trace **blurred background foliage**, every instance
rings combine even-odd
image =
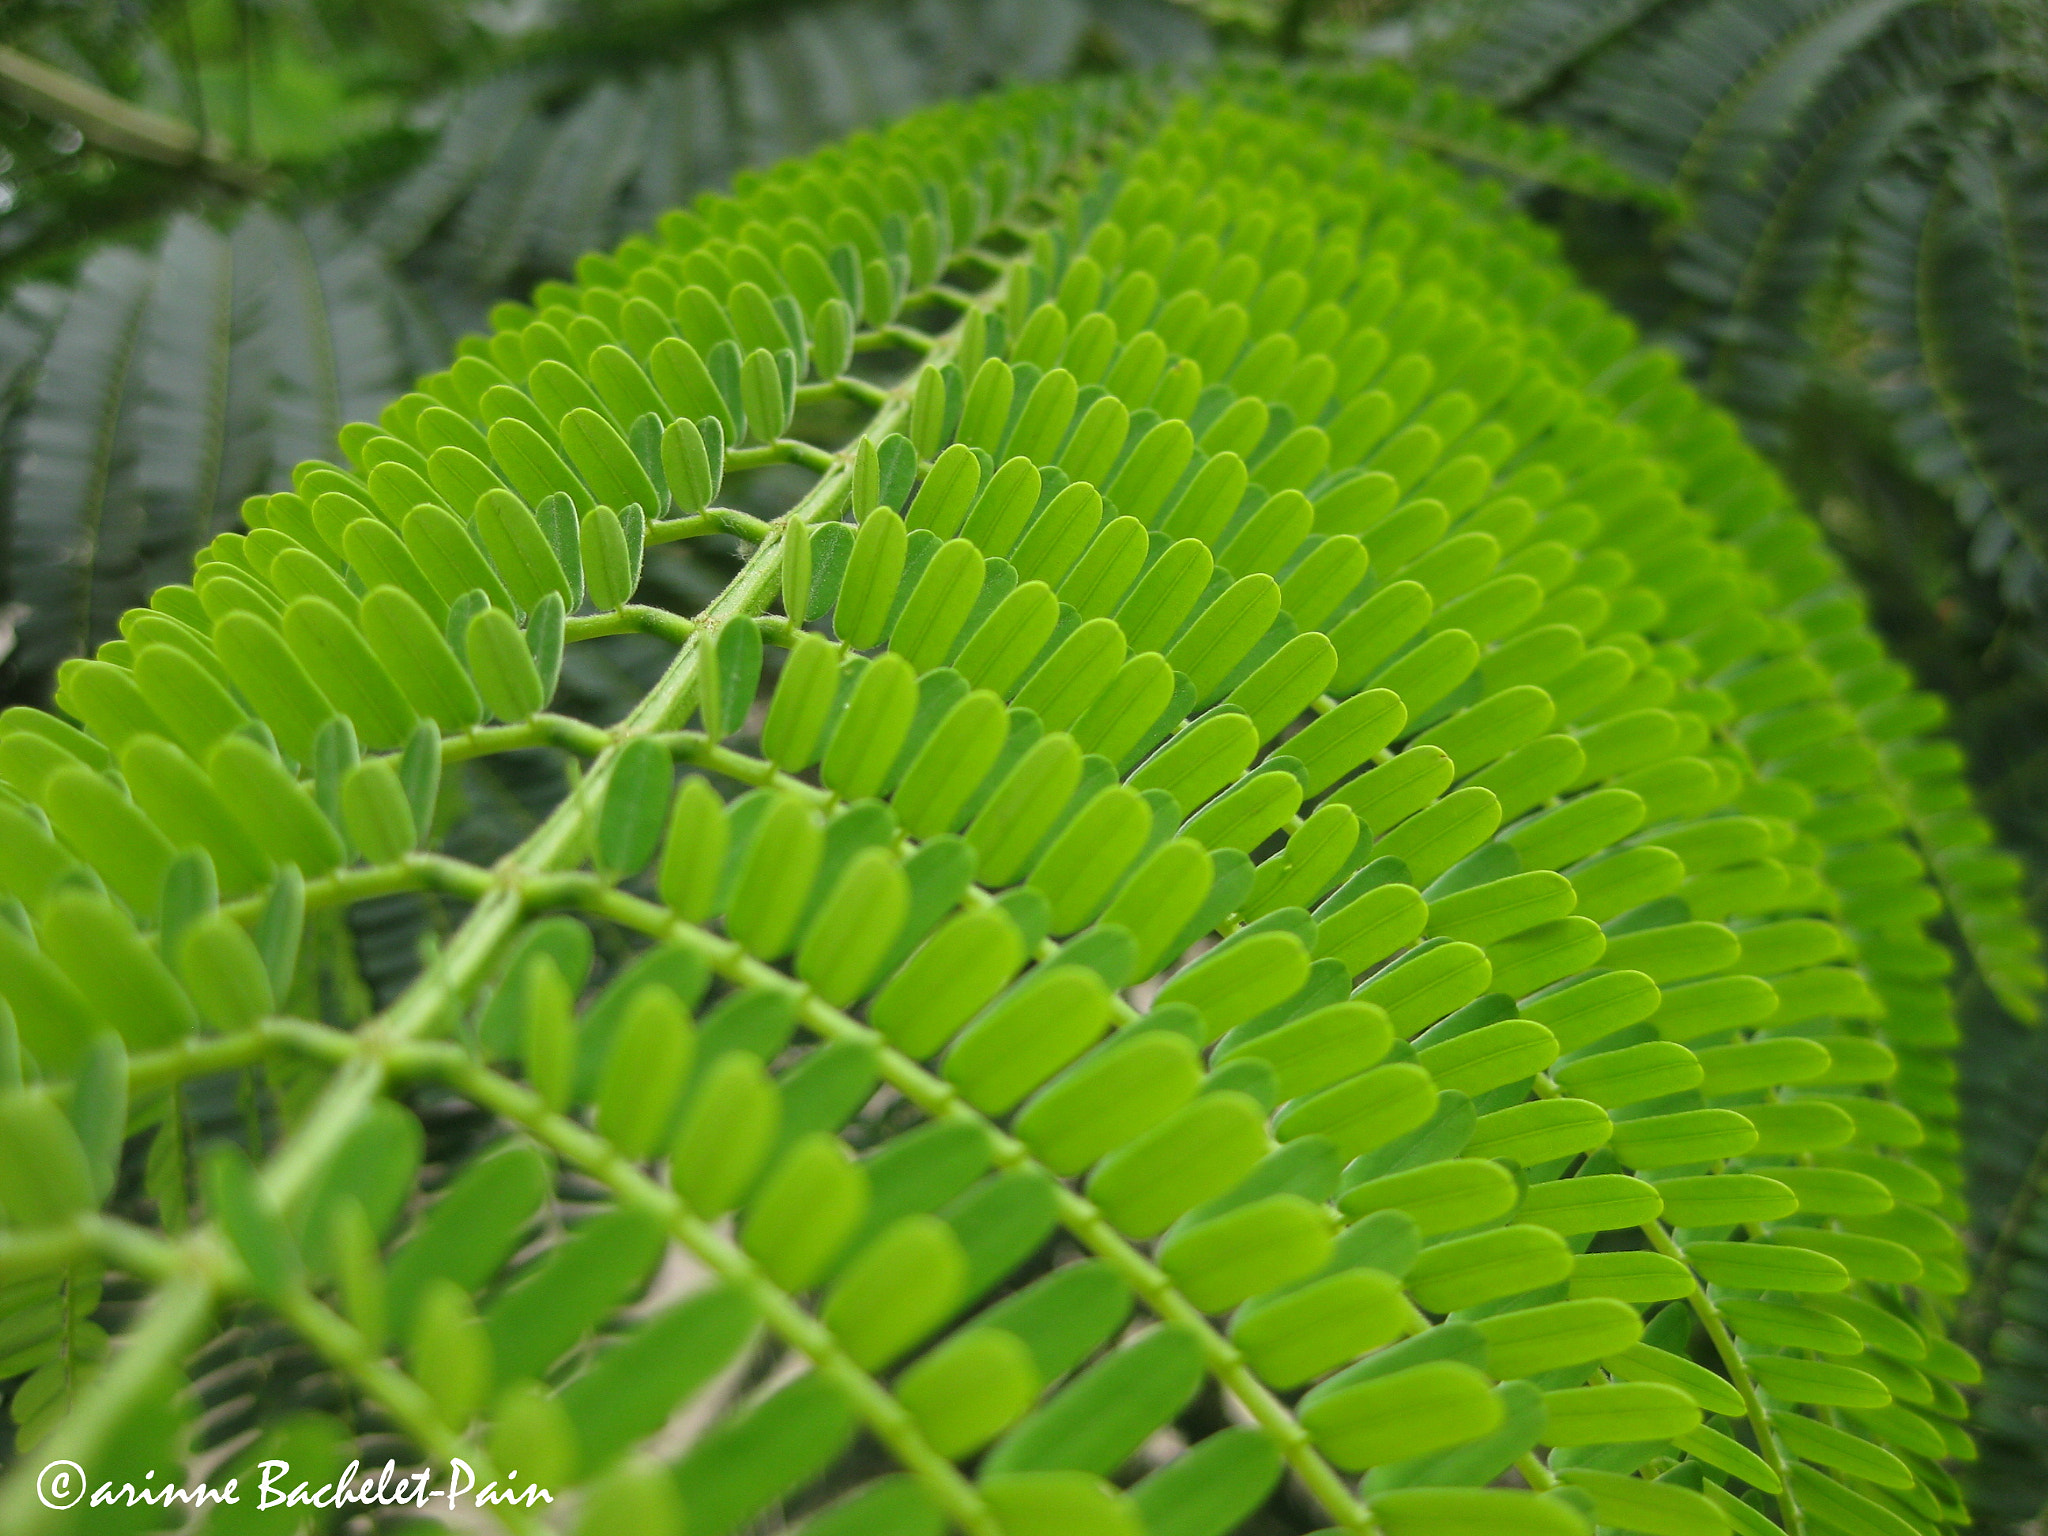
[[[1984,808],[2031,866],[2035,915],[2047,915],[2048,823],[2048,4],[2022,0],[16,0],[0,11],[0,702],[42,698],[55,663],[110,636],[119,611],[185,571],[191,551],[298,460],[328,453],[340,423],[373,415],[489,310],[732,174],[942,97],[1091,70],[1195,66],[1228,50],[1405,65],[1422,79],[1409,124],[1416,142],[1508,179],[1533,213],[1557,226],[1582,273],[1662,343],[1779,463],[1863,581],[1877,623],[1922,682],[1945,696]],[[1980,1406],[1976,1499],[1986,1525],[2013,1528],[2040,1515],[2048,1484],[2048,1039],[2001,1009],[1957,943],[1980,1274],[1966,1333],[1993,1361]],[[349,983],[368,1007],[407,972],[429,913],[401,901],[357,923]],[[1592,148],[1619,174],[1506,164],[1473,96]],[[645,687],[658,656],[616,646],[569,677],[567,703],[598,720]],[[691,610],[722,584],[724,552],[676,547],[649,568],[652,600]],[[560,787],[523,780],[517,758],[469,782],[470,816],[526,819]]]

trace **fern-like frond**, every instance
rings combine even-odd
[[[0,347],[0,401],[21,381],[45,392],[30,408],[3,408],[25,455],[10,496],[12,598],[29,605],[19,663],[33,697],[55,663],[111,637],[114,618],[179,569],[247,493],[276,484],[293,463],[327,453],[341,422],[375,415],[444,344],[444,329],[469,325],[515,284],[565,270],[586,250],[615,241],[745,166],[763,164],[926,103],[1007,81],[1063,77],[1090,57],[1139,66],[1206,58],[1208,39],[1197,21],[1162,0],[1059,0],[1037,8],[961,0],[911,10],[864,0],[791,7],[705,7],[685,30],[660,33],[665,51],[655,66],[603,27],[582,25],[577,39],[530,39],[520,51],[553,61],[513,64],[428,109],[440,122],[431,151],[395,183],[299,218],[254,206],[225,233],[181,215],[154,252],[106,253],[65,306],[67,341],[33,325]]]
[[[300,1340],[311,1408],[228,1453],[227,1470],[387,1455],[585,1494],[582,1530],[1114,1536],[1268,1528],[1427,1536],[1949,1528],[1966,1520],[1952,1473],[1975,1364],[1946,1335],[1963,1289],[1951,1017],[1927,871],[1903,829],[1976,836],[1938,706],[1886,658],[1817,529],[1736,430],[1568,272],[1498,186],[1384,147],[1379,122],[1272,72],[1097,81],[930,110],[707,194],[494,315],[491,331],[266,496],[97,653],[60,669],[57,713],[0,715],[0,978],[20,1047],[0,1109],[0,1251],[27,1435],[0,1494],[9,1532],[63,1528],[33,1489],[47,1460],[171,1459],[180,1418],[225,1402],[214,1319]],[[181,1238],[108,1214],[127,1131],[184,1122],[165,1090],[261,1071],[277,1088],[277,1123],[197,1155],[203,1226]],[[357,1030],[315,1023],[296,1002],[324,918],[405,892],[447,915],[417,973]],[[508,847],[436,848],[448,787],[470,766],[508,755],[562,772],[560,796]],[[662,645],[661,675],[608,727],[553,710],[572,656]],[[695,539],[738,540],[740,569],[694,613],[640,600],[651,549]],[[119,1315],[92,1290],[111,1272],[152,1287]],[[150,1185],[178,1208],[178,1134]]]
[[[1927,144],[1870,192],[1870,215],[1858,225],[1857,261],[1868,322],[1886,350],[1877,363],[1889,384],[1903,439],[1922,473],[1955,496],[1967,518],[1993,511],[2008,521],[2039,563],[2048,544],[2048,510],[2037,475],[2038,436],[2048,405],[2042,338],[2048,315],[2048,279],[2036,246],[2048,209],[2048,163],[2038,150],[2036,116],[2017,100],[1990,106],[1991,132],[1945,151]]]
[[[1661,186],[1630,177],[1556,126],[1536,127],[1502,115],[1485,98],[1444,87],[1425,87],[1409,70],[1385,64],[1363,71],[1306,75],[1303,85],[1352,108],[1377,124],[1390,139],[1468,165],[1511,182],[1557,188],[1596,198],[1638,202],[1661,210],[1676,206]]]
[[[2048,1453],[2037,1413],[2042,1342],[2048,1309],[2039,1261],[2048,1188],[2048,1118],[2043,1117],[2039,1095],[2026,1087],[2043,1069],[2043,1035],[1995,1017],[1974,1027],[1959,1063],[1973,1105],[1982,1106],[1983,1125],[1971,1136],[1971,1203],[1981,1256],[1961,1318],[1960,1336],[1986,1361],[1986,1376],[1973,1417],[1982,1456],[1967,1478],[1971,1504],[1983,1522],[2005,1530],[2023,1528],[2048,1500]]]
[[[54,631],[59,654],[91,631],[93,578],[125,575],[134,566],[140,509],[127,471],[135,449],[121,450],[122,409],[136,377],[151,269],[148,262],[128,251],[111,250],[89,262],[47,350],[21,434],[16,503],[11,526],[12,567],[38,572],[41,590],[22,650],[31,665],[38,659],[37,630]]]
[[[1930,604],[1905,619],[1933,640],[1920,654],[1939,668],[1946,650],[1968,658],[1946,684],[1966,738],[1980,747],[1978,790],[2007,844],[2037,857],[2029,788],[2038,776],[2022,702],[2039,689],[2039,616],[2048,597],[2038,541],[2038,493],[2048,418],[2034,357],[2040,310],[2037,251],[2038,86],[2026,72],[2019,13],[1997,6],[1768,6],[1666,5],[1543,76],[1540,111],[1580,126],[1631,169],[1690,177],[1691,220],[1676,242],[1663,323],[1687,342],[1714,394],[1740,412],[1753,439],[1776,447],[1888,428],[1917,477],[1951,504],[1962,534],[1941,540],[1969,569],[1952,576],[1909,549],[1892,555],[1898,587],[1928,591]],[[2038,1046],[2010,1021],[2038,1018],[2040,975],[2017,863],[1991,850],[1991,830],[1953,790],[1908,791],[1915,835],[1942,888],[1971,1037],[1963,1072],[1982,1269],[1964,1335],[1973,1348],[1990,1343],[1996,1365],[1980,1411],[1987,1453],[1969,1481],[1980,1519],[2014,1525],[2036,1517],[2048,1487],[2037,1423],[2041,1331],[2034,1259],[2042,1121],[2025,1086]],[[1541,7],[1509,6],[1481,38],[1543,23]],[[1993,686],[1976,667],[1986,654],[2017,683]],[[1878,480],[1909,478],[1882,449]]]
[[[1672,280],[1701,303],[1707,315],[1709,387],[1753,424],[1753,431],[1769,441],[1805,389],[1817,327],[1811,312],[1840,267],[1842,230],[1855,220],[1871,178],[1912,132],[1943,114],[1947,93],[1980,72],[1994,39],[1971,13],[1938,8],[1915,11],[1867,45],[1850,52],[1810,99],[1800,99],[1748,147],[1746,164],[1733,163],[1702,182],[1670,268]]]
[[[1669,9],[1667,23],[1626,31],[1584,63],[1571,82],[1569,118],[1589,126],[1625,167],[1651,180],[1688,191],[1702,178],[1709,157],[1731,146],[1737,155],[1754,143],[1739,131],[1749,113],[1768,119],[1786,91],[1795,101],[1802,85],[1905,6],[1906,0],[1799,0],[1765,9],[1730,0],[1701,0],[1695,4]]]
[[[891,119],[913,106],[974,91],[998,80],[1026,81],[1066,76],[1091,47],[1139,67],[1203,60],[1209,46],[1200,22],[1163,0],[1124,5],[1072,0],[1022,7],[997,0],[955,0],[916,9],[860,0],[835,1],[714,21],[655,69],[581,79],[542,69],[485,82],[457,99],[434,153],[394,191],[369,224],[369,237],[394,256],[411,255],[439,227],[448,235],[425,254],[429,264],[488,287],[558,272],[595,245],[609,246],[706,186],[720,185],[737,170],[798,153],[828,138]]]
[[[191,551],[220,528],[243,498],[305,456],[324,451],[341,422],[374,409],[399,388],[416,359],[393,311],[393,275],[369,249],[340,240],[329,227],[291,224],[259,208],[224,236],[194,219],[175,220],[153,255],[113,248],[90,261],[34,351],[25,348],[18,366],[32,384],[19,399],[10,428],[20,445],[11,483],[10,554],[12,593],[30,609],[22,628],[21,665],[33,676],[108,636],[121,610],[187,565]]]
[[[1922,474],[1954,495],[1960,512],[1989,534],[2000,523],[2018,535],[2037,569],[2048,515],[2031,463],[2040,430],[2048,421],[2048,379],[2043,376],[2039,339],[2048,316],[2048,281],[2026,241],[2048,212],[2048,187],[2038,155],[2019,149],[1996,159],[1989,144],[1966,147],[1954,159],[1912,160],[1871,188],[1868,216],[1858,224],[1858,280],[1869,323],[1884,350],[1876,363],[1898,422],[1900,440]],[[2001,957],[2018,916],[2007,902],[1977,912],[1965,886],[1957,917],[1967,937],[1983,928],[1994,952],[1979,964],[2002,1002],[2023,1018],[2033,1018],[2023,971],[2015,974]]]
[[[2000,65],[1999,36],[1987,12],[1974,8],[1838,0],[1765,8],[1726,0],[1671,6],[1595,44],[1549,95],[1548,112],[1585,128],[1621,165],[1668,184],[1690,204],[1667,274],[1692,305],[1669,316],[1699,355],[1709,390],[1741,414],[1757,441],[1782,447],[1790,410],[1813,393],[1821,340],[1838,349],[1845,274],[1865,292],[1860,323],[1880,343],[1845,360],[1867,374],[1898,419],[1901,442],[1923,476],[1956,499],[1986,565],[2010,559],[2014,594],[2031,589],[2036,556],[2012,545],[2016,524],[1998,505],[1948,418],[1976,412],[1998,438],[2013,483],[2040,479],[2019,469],[2037,435],[2039,382],[2014,375],[2011,358],[2025,356],[2035,300],[2024,297],[2026,238],[1991,215],[1966,214],[1949,162],[1976,164],[1977,202],[2010,215],[2025,207],[2023,158],[1997,148],[2025,137],[1956,129],[1999,121],[2008,92],[1984,84]],[[2020,916],[2015,876],[2008,870],[1981,902],[1962,883],[1946,886],[1956,924],[2003,1005],[2031,1019],[2034,936]],[[1971,314],[1941,328],[1969,351],[1971,363],[1945,361],[1917,332],[1924,288],[1947,292]],[[1925,850],[1936,866],[1961,858],[1930,827]],[[1970,276],[1965,245],[1995,269]],[[1972,108],[1969,93],[1983,89],[1993,103]],[[1975,220],[1985,232],[1966,240],[1959,232]],[[1509,33],[1519,24],[1513,11],[1498,24]]]
[[[1627,36],[1664,7],[1660,0],[1532,0],[1512,7],[1479,7],[1463,36],[1453,35],[1457,46],[1443,62],[1446,74],[1465,88],[1504,103],[1521,103],[1551,87],[1558,77],[1614,39]]]

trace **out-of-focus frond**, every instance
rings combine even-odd
[[[1460,85],[1505,103],[1518,103],[1549,87],[1561,75],[1606,43],[1628,33],[1659,8],[1662,0],[1528,0],[1491,10],[1479,31],[1446,64],[1446,74]]]
[[[1805,386],[1814,326],[1806,319],[1809,302],[1838,266],[1843,228],[1855,218],[1870,178],[1911,130],[1941,116],[1948,92],[1980,72],[1995,39],[1979,19],[1947,7],[1921,8],[1848,55],[1824,81],[1802,80],[1797,110],[1779,118],[1770,134],[1722,144],[1720,167],[1694,186],[1692,215],[1679,237],[1669,268],[1673,282],[1702,305],[1706,370],[1712,384],[1767,442],[1781,440],[1783,418]]]
[[[1385,64],[1362,72],[1332,72],[1306,75],[1302,85],[1363,112],[1394,141],[1479,169],[1513,183],[1561,189],[1594,198],[1640,203],[1661,210],[1676,206],[1663,187],[1627,174],[1556,126],[1537,127],[1501,114],[1485,99],[1445,87],[1428,88],[1406,69]]]
[[[8,425],[17,449],[7,517],[11,598],[29,608],[21,630],[21,667],[32,676],[110,636],[116,616],[185,565],[193,549],[223,525],[242,498],[331,440],[340,423],[371,413],[403,386],[419,364],[397,310],[398,279],[372,248],[348,238],[332,219],[290,220],[259,206],[225,234],[190,216],[175,219],[153,253],[111,248],[92,259],[68,293],[16,304],[6,354],[9,374],[20,376]]]
[[[2048,339],[2048,163],[2039,111],[2007,98],[1987,105],[1985,131],[1959,143],[1928,135],[1869,189],[1868,213],[1855,228],[1855,258],[1863,316],[1881,347],[1872,360],[1882,396],[1896,414],[1900,438],[1921,475],[1948,492],[1976,532],[1974,553],[1981,568],[2004,566],[2007,598],[2037,609],[2042,597],[2041,567],[2048,544]]]
[[[1057,78],[1096,56],[1134,66],[1204,59],[1210,46],[1198,19],[1163,0],[835,0],[822,4],[731,16],[704,25],[701,43],[634,71],[589,73],[558,62],[482,82],[451,99],[436,149],[379,204],[366,226],[369,237],[394,257],[417,257],[431,273],[488,289],[563,274],[579,252],[616,241],[702,189],[722,183],[738,168],[786,157],[829,137],[888,120],[921,103],[972,93],[1001,81]]]
[[[2038,698],[2048,671],[2048,107],[2043,100],[2037,7],[1899,0],[1693,0],[1566,7],[1529,0],[1493,8],[1453,66],[1453,77],[1583,130],[1622,167],[1670,186],[1689,207],[1675,240],[1640,255],[1661,280],[1636,287],[1642,318],[1682,347],[1714,394],[1736,410],[1753,440],[1783,452],[1795,473],[1874,500],[1830,521],[1856,552],[1900,649],[1944,692],[1958,733],[1973,749],[1977,797],[2010,847],[2043,861],[2048,778]],[[1969,1490],[1980,1523],[2029,1530],[2048,1497],[2048,1128],[2039,1088],[2044,1046],[2019,1023],[2040,1016],[2041,971],[2015,859],[1988,846],[1993,830],[1958,793],[1951,803],[1912,803],[1914,831],[1942,893],[1958,961],[1965,1152],[1975,1205],[1979,1272],[1962,1333],[1990,1358],[1978,1419],[1985,1449]]]

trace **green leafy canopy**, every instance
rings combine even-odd
[[[341,443],[348,465],[308,461],[58,680],[57,710],[0,713],[0,987],[10,1021],[0,1108],[0,1255],[19,1447],[0,1499],[8,1531],[65,1529],[32,1487],[47,1460],[168,1466],[189,1449],[317,1467],[384,1453],[583,1491],[577,1529],[1202,1536],[1248,1528],[1385,1534],[1911,1532],[1959,1524],[1968,1357],[1946,1334],[1963,1287],[1950,1018],[1930,861],[1998,911],[2015,902],[1928,697],[1887,660],[1817,529],[1724,417],[1566,272],[1551,236],[1383,127],[1349,80],[1242,70],[1172,85],[1123,77],[933,109],[708,194],[537,292]],[[431,893],[450,916],[411,985],[355,1030],[324,1025],[311,959],[338,914],[399,892]],[[223,1448],[207,1439],[204,1344],[228,1327],[283,1329],[329,1373],[326,1399]],[[467,858],[434,845],[452,768],[519,752],[563,761],[567,788],[529,836]],[[629,634],[670,648],[660,680],[608,729],[550,711],[566,661]],[[737,538],[739,574],[691,618],[635,600],[651,544]],[[191,1102],[226,1081],[248,1106],[242,1145],[193,1146]],[[724,505],[744,479],[797,487],[771,520]],[[158,1208],[154,1229],[106,1209],[137,1178]]]

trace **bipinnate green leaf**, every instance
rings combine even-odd
[[[1436,1162],[1367,1180],[1343,1192],[1338,1205],[1347,1216],[1357,1217],[1388,1209],[1405,1211],[1427,1236],[1479,1226],[1515,1209],[1523,1194],[1509,1170],[1499,1162],[1474,1158],[1459,1158]]]
[[[826,379],[836,378],[845,372],[853,354],[856,321],[851,307],[842,298],[832,297],[820,304],[810,318],[811,366],[818,377]]]
[[[1381,1146],[1424,1125],[1436,1110],[1438,1091],[1426,1070],[1410,1061],[1379,1066],[1290,1105],[1275,1123],[1275,1132],[1283,1141],[1319,1134],[1330,1139],[1347,1159]]]
[[[1240,1093],[1224,1091],[1201,1096],[1098,1164],[1088,1181],[1088,1193],[1119,1228],[1137,1237],[1152,1237],[1193,1206],[1227,1192],[1262,1158],[1271,1145],[1259,1103]]]
[[[293,983],[304,926],[305,906],[304,879],[297,864],[287,863],[279,869],[251,934],[266,971],[272,995],[284,995]]]
[[[1320,1268],[1329,1252],[1332,1224],[1326,1210],[1299,1196],[1283,1192],[1258,1200],[1169,1236],[1159,1249],[1159,1263],[1189,1299],[1207,1311],[1218,1311],[1301,1278]]]
[[[956,915],[939,928],[877,994],[869,1010],[869,1021],[899,1048],[921,1057],[937,1050],[1014,975],[1025,959],[1024,941],[1011,917],[999,910],[987,909]]]
[[[1617,1525],[1662,1536],[1721,1536],[1730,1528],[1726,1514],[1704,1495],[1678,1485],[1625,1477],[1591,1468],[1572,1468],[1563,1475],[1566,1485],[1591,1495],[1596,1518],[1603,1525]]]
[[[1099,973],[1079,966],[1050,970],[1028,988],[1017,990],[986,1013],[957,1039],[945,1060],[943,1071],[972,1105],[991,1113],[1003,1114],[1097,1039],[1108,1028],[1112,1005]]]
[[[1200,1357],[1192,1339],[1177,1329],[1151,1329],[1097,1362],[1017,1425],[992,1450],[982,1466],[983,1476],[1074,1468],[1101,1475],[1102,1469],[1118,1467],[1148,1435],[1183,1409],[1201,1383]]]
[[[727,902],[726,923],[733,937],[761,958],[776,959],[789,950],[823,852],[823,830],[815,810],[793,795],[776,795],[760,818],[752,844],[743,855]]]
[[[700,512],[711,503],[719,488],[704,439],[697,425],[687,418],[670,421],[662,434],[661,457],[667,484],[677,512],[685,515]]]
[[[2039,989],[2015,862],[1992,846],[1933,698],[1883,653],[1852,583],[1784,482],[1472,167],[1613,190],[1578,154],[1398,73],[1131,73],[989,93],[755,172],[570,265],[580,214],[613,195],[590,146],[665,142],[670,97],[723,113],[716,90],[471,94],[446,134],[484,159],[423,167],[406,218],[485,241],[467,260],[503,275],[544,227],[559,271],[278,491],[251,497],[191,568],[56,668],[53,712],[0,711],[0,1178],[19,1438],[131,1422],[133,1355],[178,1308],[102,1306],[94,1232],[146,1257],[147,1238],[77,1219],[119,1190],[132,1117],[163,1227],[183,1232],[194,1144],[227,1281],[291,1322],[317,1300],[429,1395],[354,1370],[361,1417],[483,1443],[510,1486],[552,1481],[581,1528],[711,1536],[779,1523],[820,1536],[1220,1536],[1264,1522],[1423,1536],[1953,1529],[1971,1385],[2010,1465],[2031,1324],[2008,1307],[1986,1372],[1945,1332],[1946,1298],[1967,1295],[1949,930],[2000,999]],[[82,626],[132,543],[152,562],[205,517],[159,526],[169,479],[190,480],[189,432],[130,432],[122,359],[169,371],[185,317],[236,364],[221,278],[184,233],[110,305],[91,266],[14,394],[26,488],[103,482],[90,540],[17,517],[31,558],[63,557]],[[1802,113],[1876,130],[1804,75],[1839,46],[1884,69],[1915,6],[1733,36],[1696,4],[1664,31],[1756,86],[1732,143],[1774,145]],[[720,79],[809,84],[815,48],[762,63],[746,28],[719,32]],[[959,36],[1004,68],[1030,57],[995,11]],[[2026,1295],[2028,1235],[2016,1219],[1985,1273]],[[217,1137],[216,1067],[254,1093]],[[859,69],[901,45],[887,27],[840,50]],[[51,429],[78,398],[97,456]],[[565,164],[588,183],[575,199],[541,195]],[[745,512],[717,508],[730,448]]]
[[[180,994],[168,970],[156,958],[128,918],[108,899],[81,889],[60,889],[49,898],[42,911],[41,938],[44,957],[54,962],[89,1006],[138,1048],[162,1044],[191,1032],[193,1021],[190,1006]]]
[[[878,506],[861,522],[841,585],[834,623],[840,638],[857,651],[879,643],[895,599],[906,556],[907,533],[902,520],[893,509]]]
[[[1745,1411],[1741,1396],[1726,1380],[1694,1362],[1649,1343],[1636,1343],[1608,1359],[1607,1370],[1618,1379],[1634,1381],[1654,1381],[1674,1386],[1691,1397],[1706,1411],[1727,1415],[1739,1415]]]
[[[730,735],[742,728],[756,690],[762,667],[762,641],[758,627],[750,623],[726,625],[715,634],[712,649],[714,662],[702,672],[703,694],[699,702],[708,731],[714,736]]]
[[[1421,1305],[1433,1311],[1449,1312],[1560,1281],[1570,1273],[1572,1256],[1564,1241],[1548,1228],[1526,1224],[1515,1224],[1436,1244],[1426,1250],[1406,1276],[1407,1287]]]
[[[1019,1536],[1137,1536],[1143,1529],[1140,1515],[1103,1479],[1086,1473],[1049,1471],[999,1474],[989,1477],[983,1485],[984,1495],[1007,1531]]]
[[[1634,1345],[1642,1333],[1642,1320],[1633,1308],[1611,1298],[1591,1298],[1545,1304],[1500,1314],[1475,1324],[1486,1341],[1487,1371],[1503,1380],[1540,1375],[1548,1371],[1618,1354]]]

